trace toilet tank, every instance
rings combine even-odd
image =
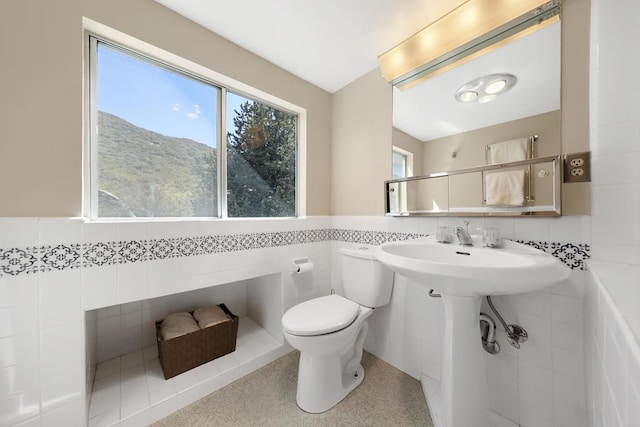
[[[343,290],[346,298],[361,305],[374,308],[388,304],[390,300],[393,283],[393,272],[377,260],[374,254],[374,249],[364,247],[356,249],[341,249],[341,274]]]

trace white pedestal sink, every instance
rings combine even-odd
[[[379,260],[397,273],[416,280],[428,289],[433,289],[441,293],[444,305],[445,317],[441,395],[445,427],[492,427],[488,401],[487,382],[479,330],[479,317],[481,301],[483,296],[525,293],[544,288],[567,278],[571,272],[554,257],[531,247],[505,240],[503,248],[482,248],[478,238],[474,238],[474,246],[436,243],[434,236],[421,239],[386,243],[378,247],[376,255]]]

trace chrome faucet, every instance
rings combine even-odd
[[[461,245],[472,246],[473,244],[472,238],[466,229],[462,227],[458,226],[454,230],[457,236],[459,244]]]

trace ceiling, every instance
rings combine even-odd
[[[335,92],[354,80],[376,68],[377,57],[467,0],[269,0],[154,0],[159,3],[303,79],[331,93]],[[484,126],[511,119],[514,113],[530,115],[532,100],[548,106],[550,101],[543,101],[542,93],[554,91],[559,109],[559,43],[557,43],[557,54],[540,49],[540,41],[533,41],[526,48],[527,55],[515,54],[514,48],[501,55],[502,48],[487,56],[482,69],[515,74],[520,80],[513,90],[492,103],[469,105],[451,102],[458,86],[490,72],[477,72],[471,66],[473,61],[406,91],[394,91],[394,126],[422,141]],[[533,72],[526,64],[546,64],[549,59],[558,61],[554,77]],[[518,93],[525,96],[523,101],[501,102]],[[535,77],[543,82],[525,84],[525,76]],[[534,88],[528,95],[524,92],[525,86]],[[544,65],[541,69],[550,70],[554,65]],[[481,114],[478,107],[486,107]],[[558,83],[550,84],[553,77]],[[555,30],[559,41],[559,28]]]
[[[459,0],[278,0],[155,0],[161,4],[248,50],[331,93],[335,92],[354,80],[377,67],[377,57],[465,1]]]

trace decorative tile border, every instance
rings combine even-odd
[[[51,245],[36,247],[12,248],[0,249],[0,277],[51,271],[130,263],[229,252],[330,241],[346,242],[370,245],[377,245],[387,242],[414,239],[427,236],[427,234],[345,229],[314,229],[308,230],[200,236],[194,237],[102,242],[91,243]],[[544,251],[556,257],[571,269],[585,270],[584,261],[589,258],[590,246],[585,244],[557,243],[530,241],[516,241]]]
[[[557,258],[566,265],[572,269],[586,270],[585,261],[590,258],[590,245],[586,244],[561,243],[553,242],[542,242],[517,240],[516,242],[531,246],[550,254]]]

